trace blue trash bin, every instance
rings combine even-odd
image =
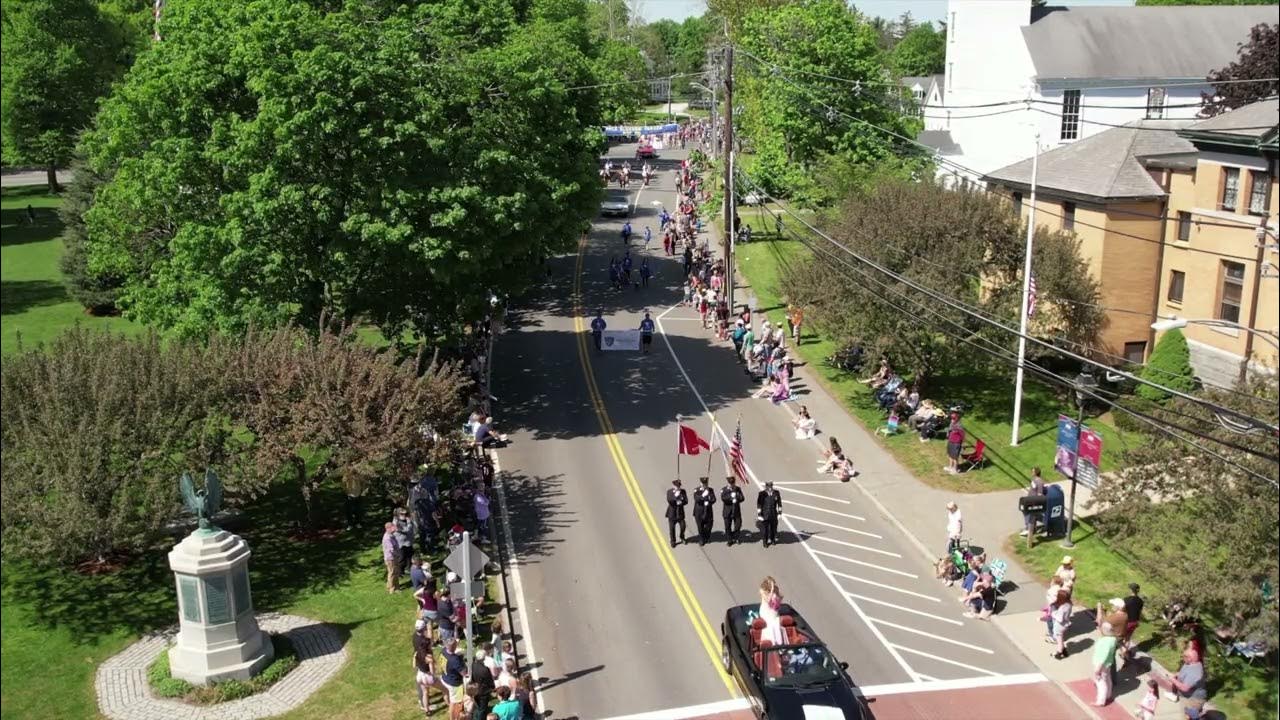
[[[1065,496],[1061,487],[1057,484],[1046,485],[1046,503],[1042,521],[1045,528],[1046,535],[1053,537],[1065,536],[1066,529],[1065,502]]]

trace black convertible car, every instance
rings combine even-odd
[[[768,637],[763,619],[758,616],[759,605],[743,605],[728,609],[722,625],[722,662],[750,702],[757,718],[773,720],[866,720],[863,705],[846,673],[847,664],[837,661],[801,615],[788,605],[783,605],[779,612],[783,643],[774,645]]]

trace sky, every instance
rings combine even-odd
[[[941,21],[946,14],[947,0],[854,0],[854,5],[864,13],[889,19],[895,19],[908,10],[916,21]],[[702,14],[706,8],[704,0],[627,0],[633,8],[638,7],[642,16],[650,22],[666,18],[680,21],[687,17]],[[1091,5],[1132,5],[1134,0],[1051,0],[1050,5],[1086,6]]]

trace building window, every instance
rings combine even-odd
[[[1251,184],[1249,199],[1249,214],[1267,216],[1268,195],[1270,183],[1270,175],[1264,171],[1254,170],[1250,172]]]
[[[1167,296],[1168,302],[1182,304],[1185,287],[1185,271],[1171,270]]]
[[[1023,197],[1021,192],[1014,192],[1012,195],[1014,214],[1020,217],[1022,213]]]
[[[1244,264],[1228,261],[1222,261],[1223,270],[1220,305],[1217,319],[1235,323],[1239,323],[1241,302],[1243,295],[1243,289],[1245,270]]]
[[[925,95],[924,91],[921,89],[913,89],[912,93],[914,100],[918,103],[923,103]]]
[[[1192,217],[1190,212],[1182,211],[1178,211],[1178,221],[1177,240],[1185,242],[1189,242],[1191,237],[1192,225]]]
[[[1167,92],[1165,88],[1158,88],[1154,87],[1148,89],[1146,109],[1146,118],[1151,119],[1159,119],[1164,117],[1166,104]]]
[[[946,82],[946,89],[948,93],[954,91],[954,62],[947,63]]]
[[[1131,364],[1138,365],[1144,363],[1147,342],[1142,341],[1140,342],[1128,342],[1124,344],[1124,356],[1127,362]]]
[[[1062,229],[1066,231],[1073,231],[1075,225],[1076,207],[1075,203],[1065,201],[1062,205]]]
[[[957,25],[956,24],[956,14],[954,11],[950,13],[950,21],[946,29],[947,34],[950,42],[955,42]]]
[[[1236,210],[1238,202],[1240,179],[1240,168],[1224,168],[1223,185],[1221,204],[1221,209],[1231,211]]]
[[[1065,141],[1079,138],[1081,91],[1076,89],[1074,90],[1065,90],[1063,96],[1061,118],[1060,139]]]

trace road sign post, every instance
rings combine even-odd
[[[466,609],[466,622],[465,633],[468,655],[474,657],[474,645],[472,631],[472,608],[470,588],[473,580],[470,552],[464,552],[462,557],[463,573],[462,579],[465,586],[464,605]],[[471,548],[470,533],[464,530],[461,547],[466,548]]]
[[[474,581],[475,568],[486,568],[490,561],[487,555],[471,542],[469,531],[464,531],[461,542],[444,561],[445,567],[461,576],[461,582],[450,585],[451,594],[462,595],[466,609],[466,619],[465,636],[469,653],[473,650],[472,625],[472,598],[483,596],[484,589],[482,583]]]

